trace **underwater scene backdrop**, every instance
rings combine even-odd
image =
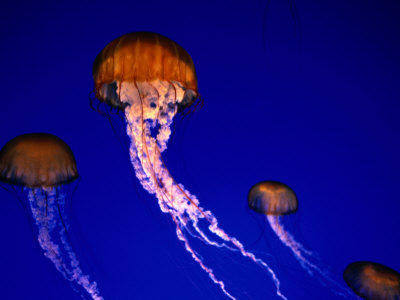
[[[35,132],[46,132],[57,136],[66,142],[73,152],[80,177],[67,193],[68,237],[84,273],[96,282],[101,298],[115,300],[147,299],[151,300],[212,299],[229,299],[192,257],[177,236],[176,227],[170,216],[160,210],[156,197],[146,192],[136,177],[129,153],[129,140],[123,115],[104,116],[89,106],[94,86],[92,67],[97,54],[111,41],[129,32],[148,31],[162,34],[181,45],[192,57],[197,74],[198,90],[205,104],[187,114],[177,113],[171,126],[172,132],[162,159],[172,176],[199,200],[201,208],[213,213],[220,228],[243,244],[245,249],[264,261],[275,273],[280,283],[280,297],[269,272],[235,250],[210,246],[202,240],[187,234],[196,253],[225,285],[235,299],[355,299],[341,277],[348,263],[364,260],[378,262],[399,271],[399,190],[400,36],[399,29],[400,5],[394,1],[340,1],[319,3],[315,1],[164,1],[35,1],[14,1],[3,4],[0,11],[1,77],[0,148],[17,135]],[[20,191],[0,190],[0,299],[71,300],[81,298],[43,253],[35,235],[36,226]],[[295,192],[298,202],[297,212],[282,217],[281,222],[294,239],[310,252],[310,262],[324,272],[308,272],[279,238],[270,219],[249,209],[248,194],[253,185],[266,180],[283,182]],[[202,224],[202,230],[208,231],[207,224]]]

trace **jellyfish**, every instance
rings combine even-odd
[[[88,293],[93,300],[102,300],[96,282],[91,282],[89,276],[84,274],[79,266],[79,262],[68,240],[68,221],[65,209],[67,200],[67,188],[79,177],[74,156],[68,145],[62,140],[54,135],[42,133],[32,133],[18,136],[6,143],[0,152],[0,182],[23,194],[25,204],[29,209],[36,225],[37,239],[46,256],[54,265],[58,272],[70,282],[71,287],[85,299]]]
[[[284,245],[288,247],[293,253],[301,265],[311,274],[317,267],[308,261],[305,255],[311,255],[312,253],[304,248],[289,232],[285,230],[283,223],[281,221],[281,217],[285,215],[291,214],[296,212],[298,208],[298,200],[293,190],[285,184],[274,181],[263,181],[253,186],[248,193],[248,202],[249,208],[259,213],[266,215],[269,224]]]
[[[127,134],[130,139],[130,158],[137,178],[145,190],[155,196],[162,212],[170,215],[176,227],[176,235],[191,256],[228,298],[236,299],[227,289],[225,283],[215,275],[215,271],[206,265],[202,258],[191,245],[189,237],[196,238],[211,246],[237,251],[267,271],[276,287],[276,292],[279,297],[286,299],[280,290],[280,283],[273,270],[264,261],[248,251],[238,239],[229,235],[219,227],[216,217],[209,211],[202,208],[198,199],[181,184],[175,181],[163,161],[162,154],[166,149],[171,132],[171,125],[177,112],[187,110],[201,101],[197,88],[197,78],[193,62],[189,54],[175,42],[159,34],[148,32],[135,32],[126,34],[112,41],[97,55],[93,67],[94,89],[95,97],[102,103],[123,112],[127,126]],[[207,224],[209,232],[202,229],[200,224]]]
[[[313,252],[307,249],[299,242],[295,239],[293,235],[286,230],[282,221],[283,216],[295,213],[298,209],[298,201],[295,193],[288,185],[275,181],[263,181],[253,185],[248,194],[248,204],[249,208],[258,213],[266,215],[266,218],[272,229],[283,244],[290,249],[296,259],[304,270],[311,276],[318,275],[323,285],[331,284],[335,293],[341,296],[347,297],[345,290],[339,283],[334,280],[326,269],[319,266],[321,264],[313,261],[317,260]]]
[[[400,300],[400,273],[384,265],[377,263],[366,261],[360,261],[358,262],[353,262],[347,266],[343,274],[343,279],[354,292],[356,294],[364,299],[371,300]]]

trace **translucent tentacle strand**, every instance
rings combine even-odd
[[[352,296],[349,291],[333,279],[330,276],[329,272],[325,271],[314,263],[309,260],[314,256],[312,252],[304,248],[304,246],[297,242],[291,234],[287,231],[285,229],[280,216],[267,215],[267,219],[271,227],[283,244],[289,248],[293,253],[296,259],[300,264],[308,273],[309,275],[313,276],[317,275],[320,276],[321,282],[323,285],[327,285],[328,282],[334,287],[333,292],[340,296],[345,297]]]
[[[38,239],[40,246],[44,251],[44,255],[51,260],[58,271],[70,282],[73,289],[81,294],[82,298],[86,299],[85,295],[81,289],[85,290],[93,300],[103,300],[97,288],[96,282],[90,282],[88,275],[84,275],[74,252],[67,239],[65,224],[66,219],[63,214],[65,203],[65,195],[61,193],[56,193],[56,188],[41,188],[29,189],[28,194],[28,198],[33,218],[37,226],[38,232]],[[55,233],[58,229],[58,235]]]
[[[304,269],[311,275],[313,275],[313,272],[316,271],[320,273],[323,272],[317,266],[309,261],[304,255],[312,255],[312,252],[307,250],[299,243],[298,243],[290,233],[286,231],[283,225],[280,221],[280,216],[267,215],[267,219],[271,227],[283,244],[287,246],[293,253],[295,257],[299,262]]]

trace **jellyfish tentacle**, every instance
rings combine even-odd
[[[124,83],[122,91],[119,91],[122,102],[128,103],[125,109],[125,114],[127,122],[127,132],[131,140],[130,153],[132,162],[136,175],[143,186],[150,194],[155,194],[161,209],[165,213],[169,213],[176,225],[178,239],[184,243],[186,249],[203,270],[207,272],[212,280],[219,285],[223,292],[229,297],[233,297],[226,291],[224,283],[216,278],[211,269],[205,266],[203,262],[191,247],[182,230],[184,229],[190,233],[189,224],[191,224],[197,234],[209,245],[219,247],[225,247],[231,250],[238,251],[245,257],[249,258],[255,263],[268,271],[275,285],[277,295],[283,299],[288,299],[280,292],[280,282],[271,268],[262,260],[258,258],[252,253],[245,250],[243,245],[235,238],[228,235],[218,226],[217,220],[210,211],[204,211],[199,205],[199,201],[174,180],[166,167],[161,155],[166,148],[171,132],[170,128],[176,112],[177,101],[183,98],[184,91],[178,82],[156,81],[149,83],[136,81],[132,84]],[[197,224],[202,218],[209,223],[208,230],[223,241],[223,243],[213,242]],[[158,99],[156,107],[150,106],[154,99]],[[157,132],[153,138],[151,128],[156,128]],[[170,95],[171,85],[174,90],[174,95]],[[231,243],[234,247],[226,245],[226,242]]]
[[[321,269],[314,264],[309,261],[305,256],[305,254],[312,255],[312,252],[306,249],[298,242],[294,238],[289,232],[285,230],[284,225],[280,221],[280,216],[271,215],[267,215],[267,219],[271,227],[283,244],[289,248],[293,253],[295,257],[306,271],[311,275],[313,275],[313,271],[316,271],[320,273],[324,273]]]
[[[177,236],[180,241],[184,243],[185,249],[200,266],[208,275],[214,283],[218,285],[221,289],[224,294],[229,298],[233,300],[238,299],[233,296],[226,290],[225,285],[223,281],[218,279],[211,268],[207,267],[204,263],[202,259],[191,246],[187,238],[185,236],[182,227],[187,230],[186,226],[182,222],[178,220],[177,216],[173,213],[172,209],[167,207],[168,212],[175,223]]]
[[[235,238],[231,237],[218,227],[218,220],[214,217],[210,211],[205,211],[200,207],[198,206],[199,202],[195,197],[191,195],[179,184],[175,182],[175,181],[167,169],[165,168],[169,175],[172,179],[179,190],[190,203],[195,206],[197,212],[198,212],[202,215],[197,218],[204,218],[208,221],[209,225],[209,230],[218,236],[223,240],[232,243],[236,248],[232,248],[227,245],[223,243],[221,244],[211,241],[198,226],[195,227],[196,231],[202,236],[209,245],[220,247],[225,247],[233,251],[240,251],[242,255],[249,258],[254,262],[260,266],[267,269],[271,276],[274,282],[277,289],[277,293],[281,298],[286,299],[284,295],[280,292],[280,283],[278,279],[273,271],[263,260],[256,258],[254,254],[245,250],[243,245]],[[193,224],[197,224],[199,219],[195,218],[196,219],[192,219]],[[164,164],[161,154],[160,158]]]
[[[185,236],[182,227],[187,230],[186,222],[183,222],[182,216],[175,214],[172,208],[168,202],[172,194],[168,194],[172,192],[168,192],[165,188],[157,179],[155,167],[155,163],[157,156],[157,151],[154,151],[154,160],[152,165],[150,161],[150,157],[148,153],[147,143],[148,142],[144,143],[146,149],[147,157],[149,160],[149,165],[153,172],[151,173],[156,184],[156,190],[157,198],[163,202],[163,206],[166,211],[168,211],[176,226],[176,233],[178,238],[184,245],[186,250],[192,257],[208,275],[215,284],[219,285],[223,293],[229,298],[233,300],[237,300],[226,290],[224,282],[218,279],[211,268],[207,267],[199,256],[194,250],[191,246],[188,240]]]
[[[243,245],[237,239],[226,234],[222,229],[218,227],[218,222],[216,218],[210,214],[213,222],[209,226],[210,231],[214,233],[225,241],[229,241],[233,243],[240,251],[242,255],[249,258],[255,263],[260,266],[266,269],[270,274],[275,285],[277,295],[283,299],[287,300],[280,290],[280,282],[275,273],[262,259],[257,258],[254,254],[250,252],[245,250]]]
[[[29,189],[28,194],[28,198],[33,217],[38,229],[38,238],[39,244],[44,251],[46,257],[50,259],[58,271],[71,283],[71,287],[77,292],[79,287],[83,288],[90,296],[94,300],[103,300],[98,291],[96,282],[90,282],[88,275],[84,275],[74,252],[68,241],[65,224],[63,223],[62,210],[65,204],[65,195],[61,193],[56,193],[56,188],[45,188]],[[61,242],[59,245],[52,236],[53,232],[59,227],[58,238]],[[84,299],[84,295],[81,292],[81,295]]]
[[[219,285],[224,294],[228,296],[231,299],[236,300],[236,298],[231,295],[225,288],[225,285],[223,281],[217,279],[212,269],[208,268],[198,256],[192,248],[184,235],[182,230],[179,226],[178,222],[175,217],[171,215],[173,219],[176,224],[176,231],[178,239],[184,243],[185,247],[186,250],[190,253],[192,257],[201,267],[204,271],[206,271],[213,282]]]
[[[198,232],[203,241],[210,245],[215,246],[219,248],[226,248],[231,251],[239,251],[239,250],[228,245],[224,243],[219,243],[215,241],[210,239],[198,226],[198,222],[193,222],[192,226],[195,228],[196,232]]]
[[[60,251],[59,246],[52,241],[51,234],[55,227],[54,213],[51,207],[47,215],[42,211],[45,205],[46,196],[38,195],[38,191],[35,191],[35,189],[30,189],[28,193],[28,198],[30,206],[34,220],[38,228],[38,240],[41,247],[45,252],[45,256],[51,260],[55,266],[58,271],[69,281],[70,275],[66,266],[62,258],[62,255]]]
[[[157,89],[150,83],[149,84],[153,89],[157,96],[157,100],[156,109],[158,110],[156,119],[158,119],[160,116],[160,111],[159,107],[160,103],[160,95]],[[155,166],[157,157],[157,153],[158,152],[154,151],[153,160],[152,167],[153,165],[154,173],[154,179],[157,180],[158,176],[157,177]],[[142,121],[144,121],[143,119]]]
[[[296,259],[305,270],[313,277],[315,272],[321,276],[320,283],[326,287],[328,282],[337,288],[333,290],[334,293],[342,297],[346,297],[350,295],[349,291],[348,291],[341,285],[332,278],[328,271],[324,271],[324,270],[313,263],[306,256],[313,257],[313,253],[304,247],[303,245],[296,241],[294,237],[285,229],[283,224],[281,221],[282,216],[267,215],[267,219],[271,227],[283,244],[289,248],[293,253]]]
[[[83,287],[91,296],[95,300],[101,300],[103,299],[99,294],[96,281],[90,282],[89,276],[84,274],[79,266],[79,262],[74,251],[73,251],[71,246],[68,242],[66,231],[64,227],[62,227],[59,232],[60,236],[60,239],[62,243],[64,248],[68,255],[72,269],[71,279],[75,281],[79,285]]]

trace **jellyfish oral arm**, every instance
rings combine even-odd
[[[176,232],[179,240],[183,242],[190,255],[219,287],[228,298],[235,299],[225,288],[224,282],[216,278],[212,269],[206,266],[190,245],[185,232],[200,239],[207,244],[216,247],[222,247],[239,252],[260,266],[267,269],[273,280],[279,297],[287,299],[280,291],[280,283],[272,269],[263,261],[244,249],[243,245],[235,238],[228,236],[218,225],[217,220],[210,211],[206,211],[201,208],[196,197],[192,195],[180,184],[176,183],[163,162],[161,154],[166,148],[171,132],[170,127],[177,110],[178,104],[183,98],[185,90],[178,82],[160,81],[156,80],[151,82],[117,82],[120,101],[126,104],[125,113],[127,124],[127,133],[131,140],[130,153],[131,161],[137,177],[144,188],[151,194],[155,194],[161,209],[164,213],[170,214],[176,225]],[[198,225],[201,220],[209,223],[208,228],[215,238],[220,238],[221,242],[212,241]],[[156,134],[151,133],[156,130]]]
[[[312,253],[304,248],[301,244],[296,241],[290,233],[286,231],[283,225],[280,221],[281,216],[267,215],[267,219],[271,227],[276,234],[284,245],[288,247],[293,253],[296,258],[299,262],[307,271],[311,276],[313,273],[313,269],[318,269],[318,267],[311,263],[305,258],[304,254],[312,255]]]
[[[333,279],[328,271],[324,271],[318,264],[311,261],[314,257],[312,252],[304,248],[304,246],[295,240],[293,236],[289,232],[285,230],[283,223],[281,221],[282,216],[267,215],[267,219],[272,229],[276,234],[282,243],[290,249],[294,255],[295,258],[300,264],[307,273],[312,276],[318,275],[321,283],[326,287],[329,282],[334,293],[342,297],[347,298],[350,294],[348,290],[344,288],[341,284],[337,282]]]
[[[28,190],[28,198],[33,217],[38,229],[38,240],[41,247],[44,251],[45,256],[50,259],[58,271],[62,274],[64,278],[70,281],[72,288],[79,293],[85,299],[84,294],[79,291],[81,286],[90,296],[94,300],[103,300],[97,288],[96,282],[90,282],[89,276],[83,274],[76,256],[69,243],[66,234],[66,229],[64,226],[65,216],[63,222],[62,218],[65,202],[65,195],[56,192],[56,188],[48,188],[46,189],[38,188]],[[59,230],[59,235],[55,235],[55,230]],[[59,243],[56,242],[58,239]]]

